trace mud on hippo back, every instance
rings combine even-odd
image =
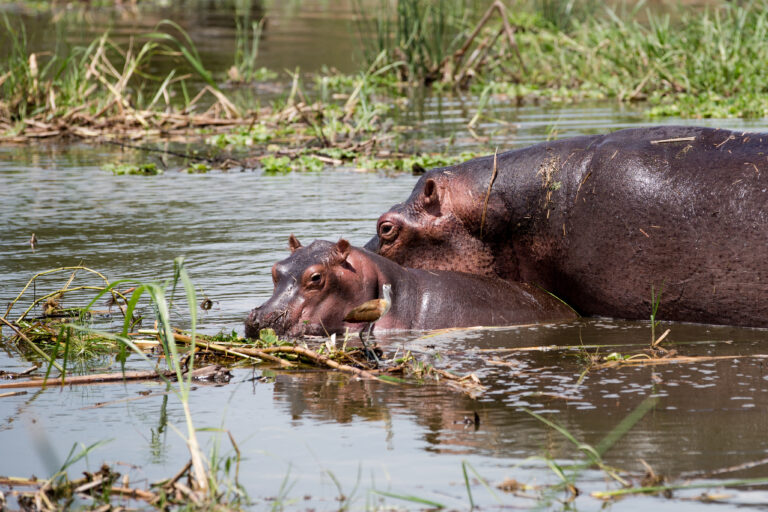
[[[547,293],[530,285],[456,272],[438,272],[408,269],[369,251],[353,247],[344,239],[336,243],[319,240],[304,248],[292,234],[289,240],[291,255],[273,266],[274,294],[263,305],[252,310],[245,324],[247,337],[258,337],[260,329],[270,327],[283,336],[322,335],[360,330],[367,325],[345,322],[344,317],[350,310],[369,300],[379,298],[384,283],[391,283],[392,303],[390,311],[374,324],[376,330],[420,330],[481,325],[509,325],[533,323],[567,321],[578,317],[573,310]]]
[[[583,314],[648,319],[652,286],[663,291],[659,317],[671,320],[768,327],[768,134],[734,132],[709,128],[669,126],[621,130],[610,134],[562,139],[430,171],[418,181],[410,197],[379,217],[376,236],[365,247],[408,267],[455,270],[535,283],[561,297]]]

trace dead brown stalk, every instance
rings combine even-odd
[[[47,379],[34,379],[4,383],[0,383],[0,389],[26,388],[33,387],[49,387],[117,382],[139,380],[151,380],[159,378],[175,378],[176,373],[173,371],[162,371],[150,370],[148,371],[136,371],[116,373],[106,373],[67,377],[64,379],[55,378]],[[192,370],[191,375],[193,379],[208,378],[222,372],[229,373],[217,364],[204,367]]]
[[[477,50],[470,57],[465,67],[461,66],[465,55],[481,31],[488,23],[496,12],[502,21],[502,27],[493,42],[503,33],[506,37],[507,46],[513,50],[523,73],[527,73],[527,71],[514,35],[515,30],[509,23],[507,15],[507,8],[501,0],[495,0],[482,17],[472,32],[467,38],[461,48],[443,60],[432,73],[435,76],[442,76],[444,81],[449,81],[457,83],[466,82],[465,77],[473,70],[479,69],[486,63],[488,50],[493,44],[479,43]]]

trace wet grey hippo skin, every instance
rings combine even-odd
[[[268,327],[285,336],[320,335],[343,333],[348,328],[353,332],[365,328],[366,324],[348,323],[343,320],[347,312],[366,301],[378,298],[385,283],[392,285],[392,305],[390,311],[375,324],[375,330],[421,330],[454,327],[505,325],[565,321],[574,319],[578,316],[567,306],[547,293],[531,285],[457,272],[407,269],[387,259],[363,249],[353,247],[344,239],[336,243],[319,240],[304,248],[292,235],[289,243],[292,253],[288,258],[275,264],[272,270],[275,286],[273,296],[261,306],[252,311],[245,323],[246,337],[258,337],[260,329]]]
[[[409,198],[380,217],[376,236],[365,247],[407,267],[456,270],[537,284],[559,296],[583,314],[647,319],[650,313],[651,287],[664,287],[659,317],[671,320],[768,327],[768,134],[734,132],[708,128],[669,126],[621,130],[607,135],[586,136],[544,143],[498,155],[496,173],[483,219],[488,188],[494,174],[494,156],[482,157],[455,166],[430,170],[418,182]]]

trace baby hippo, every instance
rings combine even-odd
[[[245,323],[246,337],[257,338],[261,328],[273,328],[278,335],[288,336],[343,334],[346,329],[357,332],[368,324],[345,322],[345,316],[354,308],[370,300],[380,298],[384,284],[391,284],[391,303],[389,309],[375,324],[377,330],[425,330],[454,327],[493,326],[569,321],[578,317],[572,309],[546,292],[530,285],[452,271],[434,271],[405,268],[383,257],[364,249],[353,247],[343,238],[336,243],[318,240],[304,248],[292,234],[288,243],[292,254],[272,267],[274,290],[272,297],[261,306],[252,310]]]

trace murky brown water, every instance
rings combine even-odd
[[[562,436],[526,411],[537,412],[565,427],[576,439],[596,446],[645,400],[657,400],[649,412],[604,454],[607,463],[642,476],[642,460],[677,482],[722,480],[768,476],[768,372],[763,354],[768,354],[767,330],[663,323],[661,329],[671,328],[670,343],[681,355],[740,356],[694,363],[587,370],[585,359],[576,348],[509,351],[520,347],[600,345],[589,353],[631,352],[649,341],[649,323],[586,319],[565,325],[460,331],[431,335],[408,333],[380,339],[387,351],[410,350],[425,361],[459,372],[475,372],[489,389],[476,399],[441,385],[400,385],[355,381],[343,375],[321,371],[236,370],[234,382],[225,386],[197,386],[190,401],[197,426],[231,430],[243,455],[239,478],[259,508],[269,507],[287,478],[287,508],[337,509],[335,478],[355,510],[384,503],[413,508],[417,505],[371,494],[371,489],[427,498],[457,509],[469,508],[462,472],[463,460],[494,485],[507,478],[539,486],[559,481],[545,459],[564,464],[581,459],[578,450]],[[247,311],[271,295],[270,265],[286,255],[287,236],[294,232],[301,240],[347,238],[359,246],[369,239],[379,214],[407,196],[417,178],[340,171],[282,176],[235,172],[188,175],[173,171],[157,177],[114,176],[100,169],[104,163],[136,159],[136,154],[78,144],[0,149],[0,304],[7,303],[36,271],[83,262],[113,278],[162,279],[170,276],[173,257],[184,255],[194,282],[216,303],[201,319],[203,331],[240,330]],[[74,444],[112,439],[69,472],[115,462],[138,484],[173,475],[188,459],[182,440],[170,426],[183,427],[183,413],[174,395],[162,395],[163,385],[142,383],[36,391],[0,400],[0,475],[45,476],[54,472]],[[508,148],[539,142],[556,126],[558,137],[607,131],[646,121],[638,114],[609,104],[563,108],[522,108],[496,103],[493,116],[510,123],[481,125],[480,132],[493,137],[487,144]],[[458,151],[483,147],[463,130],[477,102],[433,96],[403,115],[424,144]],[[674,498],[630,497],[612,506],[623,509],[700,509],[699,490],[675,491]],[[603,504],[588,493],[618,486],[596,469],[581,471],[575,508],[595,510]],[[749,490],[728,488],[713,506],[768,508],[768,491],[760,487]],[[496,490],[494,496],[475,480],[473,498],[486,509],[501,505],[528,508],[536,502]],[[19,371],[30,363],[8,348],[0,353],[0,370]],[[708,120],[712,126],[767,130],[768,123]],[[202,433],[207,449],[217,440],[225,453],[232,452],[224,434]],[[308,27],[307,38],[325,38],[319,24]],[[33,254],[26,240],[35,231],[40,245]],[[481,420],[477,428],[464,422],[476,412]],[[563,508],[558,493],[546,508]],[[143,362],[130,360],[129,369],[145,369]],[[282,12],[295,4],[264,7]],[[117,370],[108,357],[98,364]],[[133,401],[145,390],[156,394]],[[298,18],[313,12],[296,8]],[[299,38],[301,47],[316,47]]]

